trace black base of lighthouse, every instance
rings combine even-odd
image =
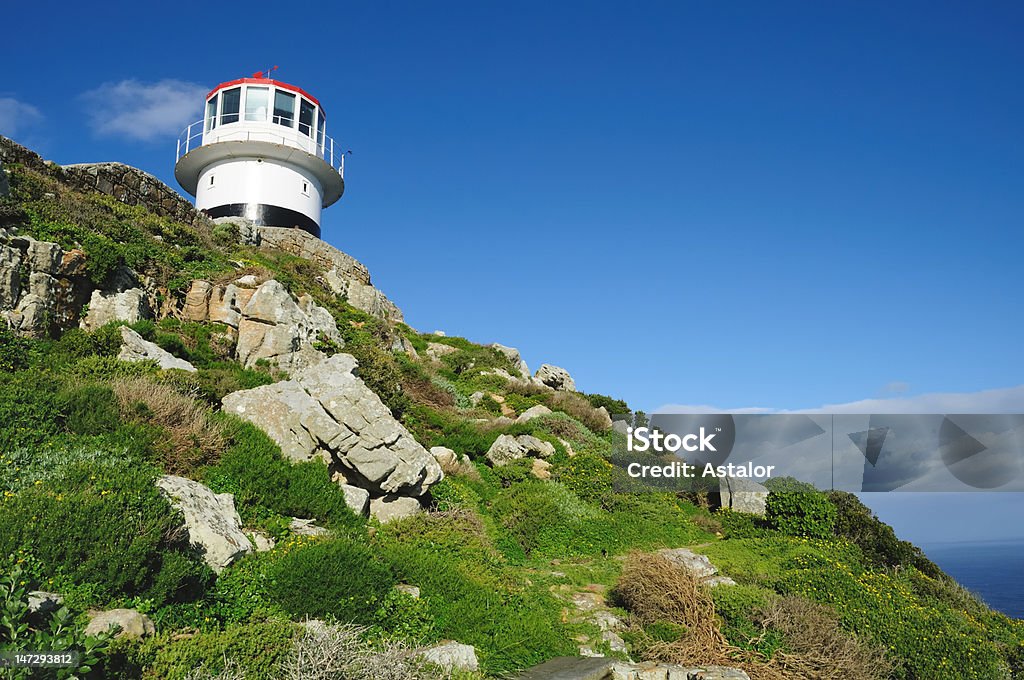
[[[320,226],[312,219],[306,215],[291,209],[265,204],[256,204],[234,203],[209,208],[204,211],[210,218],[231,217],[241,217],[249,220],[258,226],[288,227],[301,229],[320,239],[321,231]]]

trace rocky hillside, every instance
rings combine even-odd
[[[77,649],[71,668],[3,670],[11,677],[259,679],[498,677],[603,679],[1010,678],[1024,669],[1024,628],[969,595],[849,494],[797,490],[794,486],[723,488],[724,509],[707,496],[614,492],[609,459],[624,439],[610,415],[643,418],[612,397],[579,393],[569,372],[549,363],[532,373],[515,348],[414,331],[355,259],[298,230],[259,228],[240,220],[209,221],[153,176],[117,163],[59,167],[0,137],[0,616],[0,651]]]

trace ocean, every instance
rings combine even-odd
[[[1016,618],[1024,618],[1024,540],[1008,541],[940,543],[921,545],[927,556],[943,570],[968,589],[980,596],[990,607]]]

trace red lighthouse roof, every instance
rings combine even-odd
[[[299,87],[276,80],[267,78],[251,77],[246,77],[225,82],[218,85],[210,91],[206,97],[207,100],[221,90],[244,84],[267,85],[286,90],[302,96],[309,100],[323,111],[324,110],[318,99]]]

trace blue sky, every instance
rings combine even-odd
[[[5,7],[6,32],[0,58],[8,67],[0,87],[0,130],[60,163],[118,160],[146,169],[172,185],[175,132],[200,116],[203,95],[211,86],[277,64],[277,77],[312,91],[326,106],[329,133],[349,150],[346,196],[324,214],[324,238],[363,261],[414,327],[518,346],[533,368],[546,361],[569,368],[581,389],[624,397],[635,407],[650,410],[669,403],[798,410],[865,400],[956,392],[969,410],[973,392],[1024,385],[1020,346],[1024,186],[1023,126],[1024,6],[1010,2],[692,3],[688,2],[610,3],[209,3],[202,6],[107,2],[102,9],[42,1]]]

